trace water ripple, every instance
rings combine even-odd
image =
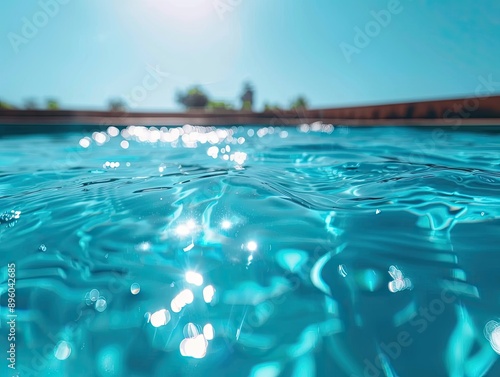
[[[62,375],[100,375],[107,370],[121,371],[120,375],[154,376],[167,374],[197,376],[217,370],[223,375],[253,376],[262,375],[415,375],[458,374],[475,364],[476,370],[496,376],[494,328],[484,337],[482,328],[500,315],[498,263],[500,238],[500,164],[500,134],[445,131],[438,139],[431,129],[360,128],[348,129],[318,124],[285,129],[275,127],[200,128],[188,125],[168,128],[130,127],[105,134],[12,137],[0,140],[0,275],[4,284],[8,281],[8,263],[16,263],[16,302],[20,327],[17,341],[19,365],[32,365],[32,352],[48,353],[47,362]],[[81,360],[88,364],[83,373]],[[127,140],[127,150],[119,143]]]

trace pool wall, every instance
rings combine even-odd
[[[174,126],[188,124],[203,126],[214,126],[253,125],[295,126],[301,124],[319,122],[352,126],[448,126],[456,128],[463,126],[500,126],[500,96],[488,96],[476,97],[472,96],[464,98],[430,101],[426,101],[337,108],[318,109],[280,110],[263,112],[190,110],[185,112],[127,112],[55,110],[0,110],[0,130],[0,135],[13,134],[84,131],[112,125],[121,126],[133,125],[162,126]]]

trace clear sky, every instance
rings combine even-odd
[[[201,84],[214,99],[237,102],[245,81],[250,80],[255,88],[258,109],[265,101],[287,106],[296,95],[305,95],[312,108],[473,95],[480,77],[492,76],[496,92],[500,92],[500,1],[496,0],[348,0],[30,0],[16,1],[3,1],[0,17],[0,99],[20,107],[27,98],[34,98],[42,105],[48,97],[57,99],[64,108],[103,109],[113,97],[127,98],[130,107],[139,110],[178,110],[175,93],[193,84]]]

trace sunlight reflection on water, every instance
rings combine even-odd
[[[19,156],[13,164],[0,163],[0,235],[3,280],[7,281],[7,264],[15,262],[18,273],[16,284],[19,362],[27,375],[64,375],[206,376],[217,370],[219,375],[262,376],[468,375],[496,374],[499,367],[495,361],[500,348],[498,285],[500,278],[497,273],[500,211],[499,135],[450,131],[444,144],[412,154],[433,136],[429,129],[349,129],[318,123],[296,127],[269,126],[201,127],[113,127],[83,135],[40,136],[0,139],[0,162]],[[0,290],[2,296],[9,295],[6,283]]]

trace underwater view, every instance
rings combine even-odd
[[[426,128],[349,128],[317,123],[298,127],[254,126],[225,128],[179,127],[110,127],[104,132],[3,137],[0,141],[1,344],[7,359],[2,365],[4,376],[244,376],[252,377],[303,376],[499,376],[500,330],[500,253],[500,133]],[[14,352],[15,372],[7,365]]]

